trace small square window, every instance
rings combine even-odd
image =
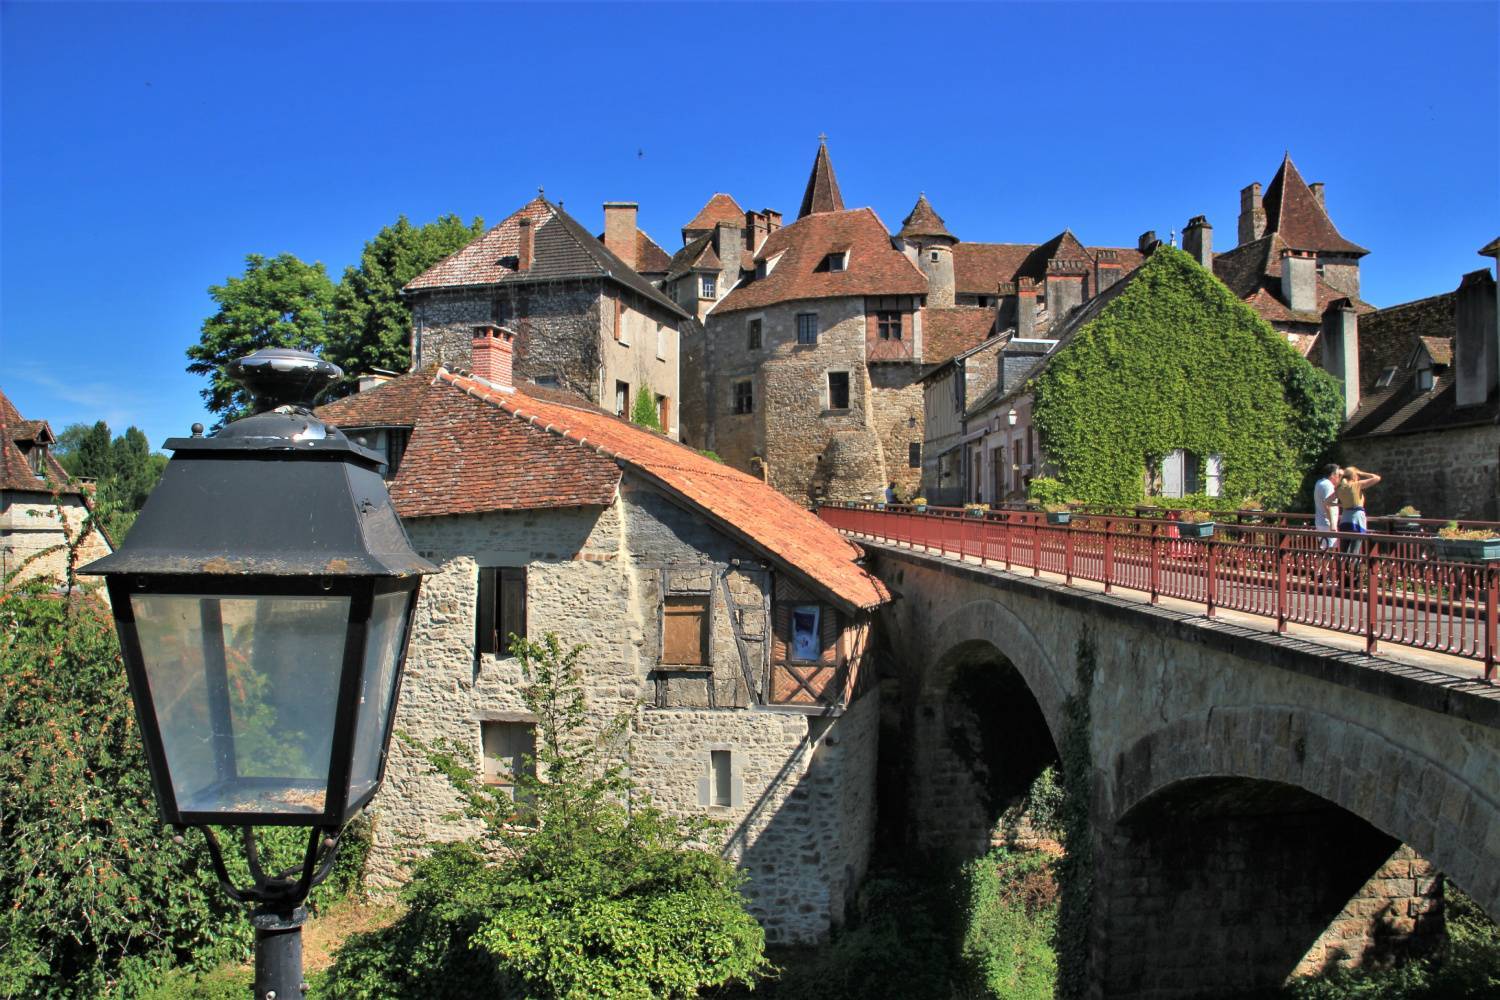
[[[716,297],[716,278],[711,275],[705,275],[701,277],[700,288],[700,298],[710,299]]]
[[[847,262],[847,251],[839,251],[828,254],[826,259],[827,263],[827,270],[830,272],[841,272],[846,270]]]
[[[497,722],[485,721],[480,723],[483,764],[482,776],[485,784],[502,787],[513,801],[517,796],[518,787],[521,778],[535,775],[535,724],[527,722]]]
[[[849,395],[850,391],[849,372],[828,372],[828,408],[834,410],[845,410],[849,408]]]
[[[743,380],[733,383],[733,413],[738,414],[748,414],[753,412],[753,389],[751,380]]]
[[[891,310],[882,310],[877,312],[878,335],[881,340],[901,340],[903,336],[903,317],[901,311]]]
[[[791,611],[791,628],[790,659],[794,661],[818,661],[822,655],[821,628],[821,605],[795,605]]]
[[[930,252],[930,259],[933,263],[939,261],[940,257],[939,252],[935,250]]]
[[[717,806],[730,806],[732,801],[732,761],[731,750],[711,750],[710,755],[710,769],[711,789],[710,804]]]
[[[797,315],[797,341],[799,345],[816,345],[818,336],[818,316],[814,313],[802,313]]]
[[[708,633],[709,601],[707,595],[669,595],[663,601],[663,642],[662,663],[668,665],[704,665],[708,663]]]
[[[763,345],[762,336],[763,323],[762,319],[757,318],[749,320],[748,327],[748,349],[753,350],[761,349]]]

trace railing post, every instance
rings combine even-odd
[[[1497,655],[1500,655],[1500,566],[1492,563],[1486,567],[1487,583],[1486,588],[1485,621],[1484,676],[1486,681],[1493,683],[1496,667]]]
[[[1003,524],[1004,548],[1004,558],[1005,568],[1007,572],[1011,571],[1012,567],[1011,551],[1013,542],[1012,535],[1012,530],[1013,520],[1010,513],[1006,512],[1004,516]]]
[[[1366,540],[1364,547],[1365,584],[1366,590],[1366,653],[1373,655],[1378,651],[1379,613],[1379,592],[1376,574],[1378,565],[1375,558],[1375,543]]]
[[[986,552],[987,542],[991,534],[991,530],[989,526],[990,522],[987,514],[983,514],[978,518],[979,524],[978,535],[979,533],[979,554],[981,567],[986,565]]]
[[[1215,618],[1216,612],[1216,595],[1217,583],[1216,562],[1217,546],[1215,541],[1211,535],[1205,542],[1207,551],[1206,560],[1206,616]]]
[[[1065,539],[1064,566],[1065,584],[1072,585],[1074,546],[1074,535],[1072,523],[1070,518],[1064,533]]]
[[[958,555],[960,563],[966,561],[967,557],[967,522],[974,519],[966,511],[960,518]]]
[[[1105,593],[1112,593],[1114,570],[1114,534],[1112,530],[1112,520],[1106,517],[1104,521],[1103,562],[1102,572],[1103,580],[1103,589]]]
[[[1278,536],[1276,560],[1277,568],[1276,599],[1276,611],[1277,633],[1286,633],[1288,612],[1288,597],[1289,547],[1290,537],[1281,532]]]
[[[1040,565],[1041,559],[1041,543],[1043,521],[1033,521],[1031,525],[1033,542],[1033,551],[1032,556],[1034,577],[1039,577],[1041,569]]]
[[[1150,603],[1154,605],[1159,604],[1160,580],[1160,546],[1159,523],[1153,521],[1150,528],[1149,573],[1149,581]]]

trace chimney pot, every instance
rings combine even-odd
[[[519,242],[517,271],[529,271],[532,265],[534,250],[533,227],[531,218],[523,215],[518,221]]]
[[[1281,269],[1282,297],[1288,308],[1295,312],[1310,312],[1316,309],[1316,258],[1311,252],[1287,249],[1281,254]]]
[[[1213,268],[1212,227],[1203,214],[1190,219],[1183,231],[1183,249],[1203,267],[1211,272]]]
[[[1154,230],[1147,230],[1138,237],[1138,251],[1144,254],[1150,251],[1151,249],[1158,241]]]
[[[513,362],[513,349],[514,333],[507,328],[490,323],[474,326],[471,344],[471,368],[474,376],[502,390],[511,391],[514,387]]]

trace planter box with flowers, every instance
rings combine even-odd
[[[1396,511],[1392,516],[1390,524],[1390,529],[1393,534],[1417,535],[1422,533],[1421,525],[1416,520],[1421,517],[1421,512],[1411,505],[1407,505]]]
[[[1201,539],[1210,537],[1214,534],[1215,524],[1210,513],[1201,511],[1183,511],[1176,523],[1179,537]]]
[[[1044,505],[1047,523],[1054,525],[1068,525],[1071,520],[1072,509],[1068,504],[1058,504],[1054,503]]]
[[[1475,563],[1484,563],[1500,561],[1500,538],[1492,529],[1460,529],[1456,521],[1450,521],[1448,525],[1439,530],[1436,545],[1437,556],[1442,560]]]
[[[990,509],[989,504],[974,503],[964,505],[965,514],[972,517],[983,518]]]
[[[912,499],[911,503],[917,513],[923,513],[927,511],[928,502],[926,498],[920,496]]]

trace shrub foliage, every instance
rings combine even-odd
[[[515,799],[478,779],[471,754],[452,743],[427,748],[429,762],[458,789],[466,816],[481,822],[483,834],[473,841],[438,846],[418,865],[404,894],[408,912],[389,928],[351,939],[340,952],[328,985],[340,997],[464,997],[485,995],[544,998],[687,998],[710,986],[749,981],[764,967],[762,929],[745,910],[740,875],[730,862],[698,848],[710,830],[704,822],[677,821],[638,799],[625,768],[624,741],[628,715],[617,717],[599,732],[590,725],[576,663],[583,646],[564,651],[555,634],[539,643],[511,638],[528,682],[521,695],[537,720],[537,776],[521,776]]]
[[[1331,377],[1315,369],[1249,307],[1181,250],[1160,247],[1131,279],[1130,285],[1083,327],[1034,380],[1036,422],[1067,496],[1096,504],[1133,504],[1143,499],[1145,464],[1180,449],[1202,456],[1222,455],[1223,497],[1258,497],[1275,509],[1297,501],[1306,475],[1331,448],[1343,416],[1339,387]]]

